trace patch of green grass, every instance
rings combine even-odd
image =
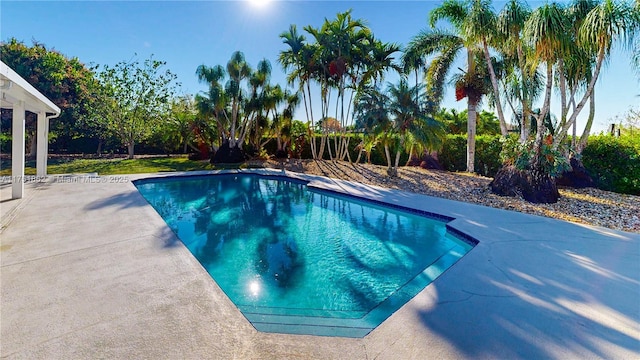
[[[47,174],[92,173],[98,173],[98,175],[109,175],[182,171],[211,170],[216,168],[207,161],[194,161],[184,157],[156,157],[152,158],[126,159],[53,159],[48,162]],[[0,172],[1,177],[11,175],[11,166],[9,162],[3,162]],[[26,175],[36,175],[35,162],[31,161],[26,163],[25,172]]]

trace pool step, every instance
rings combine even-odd
[[[324,336],[334,336],[341,337],[362,338],[374,329],[375,325],[363,327],[363,323],[362,319],[341,319],[320,317],[276,315],[257,313],[253,313],[242,311],[245,316],[253,325],[259,331],[292,334],[302,334]]]

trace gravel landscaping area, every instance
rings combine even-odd
[[[592,188],[579,189],[567,188],[560,188],[561,199],[555,204],[532,204],[520,198],[499,196],[492,193],[489,189],[490,178],[464,173],[456,173],[434,170],[428,170],[417,167],[399,167],[397,179],[387,176],[385,167],[366,164],[350,164],[346,162],[303,160],[291,160],[287,162],[267,161],[260,166],[280,169],[284,166],[288,171],[324,176],[384,187],[391,188],[433,196],[543,216],[630,232],[640,233],[640,196],[619,194]]]

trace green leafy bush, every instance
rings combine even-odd
[[[493,177],[502,166],[500,159],[500,153],[502,149],[501,136],[499,135],[482,135],[476,137],[476,147],[475,162],[474,166],[477,173],[484,176]]]
[[[520,170],[531,170],[534,156],[534,139],[531,139],[524,143],[522,143],[514,136],[502,138],[502,152],[500,153],[501,163],[508,165],[513,165]],[[549,134],[543,141],[540,150],[540,155],[538,163],[540,171],[544,174],[554,177],[560,176],[564,172],[570,169],[569,160],[564,156],[565,150],[561,147],[555,150],[552,145],[553,141],[553,137]]]
[[[629,135],[618,138],[606,135],[590,136],[587,146],[582,151],[582,161],[585,167],[600,189],[622,193],[640,195],[640,136],[637,135],[633,136]]]
[[[459,134],[461,135],[447,135],[443,143],[442,148],[438,153],[438,160],[443,169],[450,171],[466,171],[466,135]]]
[[[9,133],[0,133],[0,153],[10,153],[12,144],[11,139],[11,134]]]
[[[500,157],[500,152],[502,148],[502,144],[500,141],[501,135],[481,135],[476,137],[476,149],[474,166],[477,173],[484,176],[493,177],[501,166]],[[438,154],[438,160],[445,170],[450,171],[466,171],[466,160],[467,138],[465,133],[458,135],[447,135],[442,148]]]

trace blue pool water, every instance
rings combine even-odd
[[[463,241],[449,233],[443,221],[328,192],[308,188],[305,182],[246,174],[226,174],[202,177],[147,179],[136,182],[139,191],[157,211],[232,301],[258,330],[277,332],[360,337],[372,330],[472,248],[468,241]]]

